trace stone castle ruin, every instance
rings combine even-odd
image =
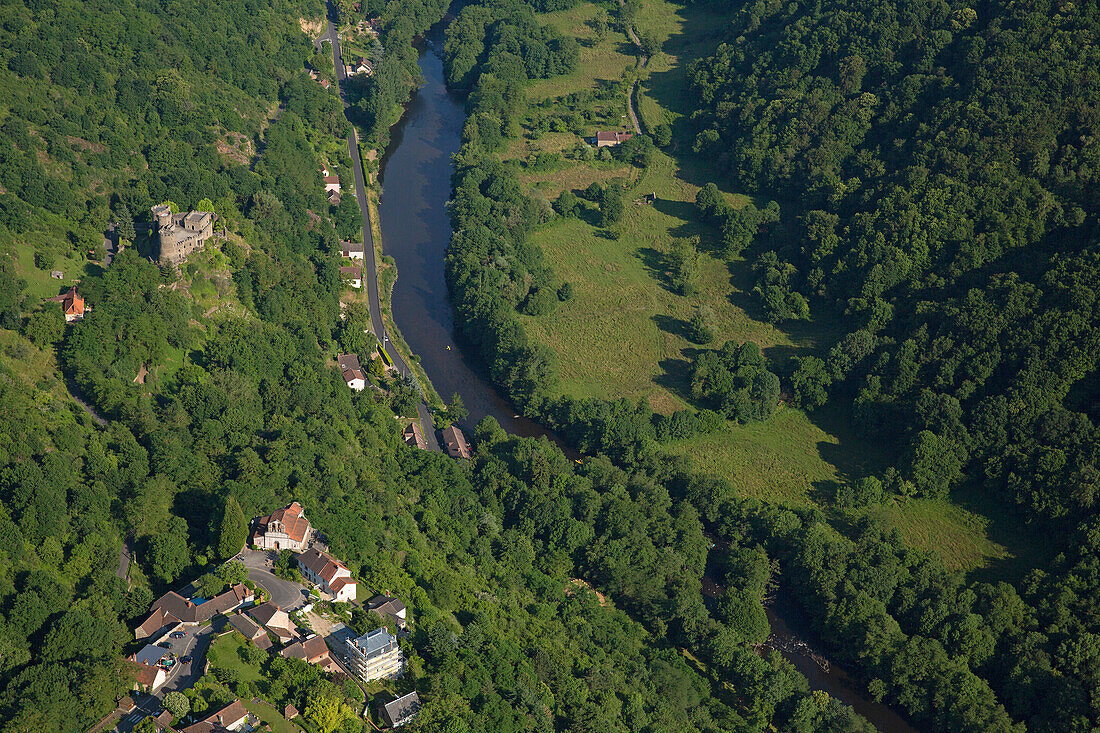
[[[159,245],[158,263],[162,265],[170,263],[177,264],[183,260],[190,254],[203,247],[206,241],[214,236],[214,223],[218,216],[212,212],[191,211],[187,213],[173,214],[167,203],[152,207],[153,231]]]

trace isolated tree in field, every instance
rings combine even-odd
[[[952,442],[928,430],[921,430],[914,439],[910,447],[907,459],[908,475],[919,496],[941,497],[946,495],[951,486],[962,477],[962,463]]]
[[[610,185],[602,191],[600,200],[601,214],[601,226],[609,226],[621,221],[623,214],[623,206],[622,191],[620,187],[616,185]]]
[[[690,322],[688,329],[688,338],[696,344],[710,344],[717,336],[716,315],[711,307],[705,305],[699,307]]]
[[[669,269],[669,281],[672,288],[677,294],[687,297],[696,293],[695,280],[698,255],[695,239],[677,239],[673,243],[667,258]]]
[[[247,523],[240,505],[233,496],[228,496],[226,499],[219,532],[218,549],[218,556],[222,559],[228,559],[241,550],[247,538]]]
[[[176,718],[180,718],[186,715],[190,712],[191,707],[189,699],[181,692],[173,690],[167,693],[163,700],[163,707]]]
[[[567,190],[562,192],[554,204],[554,208],[558,214],[564,217],[574,216],[579,203],[578,198],[570,191]]]
[[[799,407],[806,410],[812,410],[825,404],[827,397],[827,388],[831,381],[825,362],[818,357],[808,356],[806,357],[793,357],[792,362],[793,369],[790,379],[794,403]]]

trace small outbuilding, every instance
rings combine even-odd
[[[381,706],[380,714],[386,724],[394,728],[403,726],[411,722],[418,714],[421,704],[417,693],[413,691],[397,698]]]

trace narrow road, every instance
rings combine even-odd
[[[634,80],[628,95],[628,111],[635,133],[639,135],[642,134],[642,129],[635,108],[635,99],[638,82]]]
[[[125,537],[119,555],[119,566],[116,572],[116,576],[122,580],[126,580],[129,588],[128,575],[128,571],[130,563],[132,559],[132,545],[130,537]]]
[[[348,150],[352,161],[356,197],[361,213],[363,225],[364,262],[363,267],[368,296],[370,317],[373,331],[393,361],[394,365],[402,376],[415,378],[410,368],[396,348],[386,348],[389,342],[381,312],[378,286],[375,247],[366,192],[365,180],[356,131],[353,125],[347,139]],[[347,99],[345,89],[346,75],[342,58],[338,31],[331,17],[333,11],[330,4],[326,32],[314,42],[319,46],[325,39],[331,43],[337,84],[346,115],[350,105]],[[431,449],[438,452],[440,448],[435,435],[435,427],[426,404],[421,402],[418,411],[424,435]]]

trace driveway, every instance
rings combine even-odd
[[[279,578],[271,572],[273,564],[274,552],[258,551],[246,549],[238,557],[248,570],[249,578],[262,587],[269,594],[270,600],[282,610],[289,611],[304,604],[307,592],[301,584]]]

